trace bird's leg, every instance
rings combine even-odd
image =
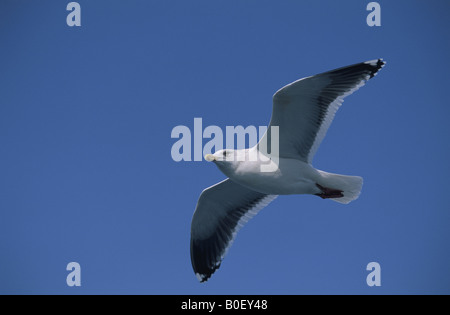
[[[314,195],[321,197],[322,199],[333,198],[337,198],[344,197],[343,192],[344,191],[340,190],[324,187],[316,183],[316,185],[322,192]]]

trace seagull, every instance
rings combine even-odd
[[[195,275],[200,282],[206,282],[220,266],[222,261],[240,229],[262,209],[271,203],[279,195],[302,194],[311,194],[345,204],[357,199],[364,183],[362,177],[334,174],[315,169],[312,165],[312,160],[344,98],[363,86],[368,80],[374,77],[385,64],[382,58],[344,67],[298,80],[278,90],[273,97],[272,117],[268,128],[258,144],[251,148],[239,150],[224,149],[205,156],[205,160],[212,162],[229,178],[204,190],[200,196],[192,219],[190,247],[191,261]]]

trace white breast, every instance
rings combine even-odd
[[[265,162],[257,161],[253,162],[249,161],[240,162],[238,167],[234,170],[232,174],[226,174],[234,181],[251,189],[262,193],[276,195],[299,194],[310,194],[319,192],[316,186],[317,181],[321,175],[310,165],[297,159],[272,158],[270,162]],[[263,167],[265,164],[266,168]]]

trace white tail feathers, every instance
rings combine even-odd
[[[322,180],[319,184],[325,187],[336,189],[343,191],[344,197],[336,198],[329,198],[332,200],[343,204],[347,204],[359,197],[363,184],[363,178],[358,176],[352,176],[342,175],[330,173],[319,171],[322,176]]]

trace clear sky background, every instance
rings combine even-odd
[[[369,27],[366,23],[368,1],[81,1],[81,28],[66,25],[66,1],[0,1],[0,293],[70,294],[125,293],[154,294],[287,294],[328,293],[389,294],[450,293],[449,134],[449,98],[450,38],[449,1],[380,1],[382,27]],[[219,270],[207,283],[199,284],[192,270],[189,254],[190,224],[199,194],[205,188],[225,178],[214,165],[206,162],[173,162],[171,130],[179,124],[193,128],[194,117],[202,117],[204,126],[267,125],[270,119],[273,93],[284,85],[303,77],[378,57],[388,62],[378,76],[344,102],[314,160],[314,166],[327,171],[364,177],[365,183],[360,198],[347,206],[312,196],[281,196],[242,229]],[[66,286],[67,264],[73,261],[81,264],[82,287],[74,288]],[[374,261],[381,264],[382,287],[366,286],[367,264]]]

